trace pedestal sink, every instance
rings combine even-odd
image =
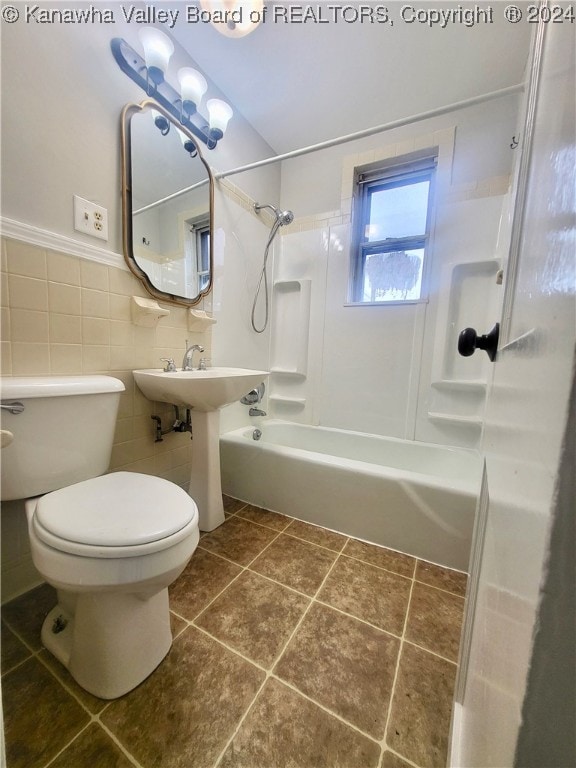
[[[200,530],[211,531],[224,522],[220,471],[219,432],[220,408],[236,401],[267,378],[269,372],[249,369],[216,367],[205,370],[166,372],[161,369],[133,370],[134,379],[142,392],[149,400],[166,402],[191,409],[193,434],[192,447],[192,465],[189,492],[198,506]]]

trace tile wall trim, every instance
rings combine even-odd
[[[238,186],[226,178],[217,178],[216,185],[223,195],[234,202],[251,215],[264,223],[269,227],[273,225],[275,218],[268,210],[263,210],[259,213],[256,213],[254,206],[257,201],[253,199]]]
[[[2,237],[20,241],[29,244],[63,253],[129,271],[122,254],[68,237],[64,235],[46,230],[15,220],[0,216],[0,232]]]

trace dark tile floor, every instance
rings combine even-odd
[[[2,684],[8,768],[177,768],[399,768],[445,766],[466,576],[227,498],[227,520],[219,529],[204,535],[188,567],[170,589],[174,642],[170,653],[154,673],[135,690],[112,702],[101,701],[80,689],[62,667],[40,645],[40,628],[44,614],[55,604],[54,590],[45,585],[2,607]]]

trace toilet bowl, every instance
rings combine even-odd
[[[69,671],[78,684],[91,693],[105,699],[117,698],[137,686],[155,669],[169,651],[172,641],[167,587],[183,571],[199,541],[197,505],[183,489],[168,481],[152,476],[127,472],[100,474],[108,463],[121,383],[111,377],[97,376],[38,380],[35,388],[33,380],[4,379],[1,383],[2,406],[18,401],[24,408],[2,408],[2,426],[14,433],[14,441],[2,451],[2,498],[24,498],[33,563],[43,578],[57,589],[58,603],[45,619],[41,634],[43,644]],[[68,429],[70,414],[82,415],[83,428]],[[55,430],[60,419],[66,419],[66,428]],[[107,436],[102,440],[103,414]],[[99,396],[98,402],[92,405],[91,398]],[[46,436],[46,421],[52,432]],[[67,436],[63,442],[60,434],[63,430]],[[100,455],[109,452],[105,462]]]
[[[82,687],[100,698],[115,698],[134,688],[154,670],[170,649],[172,638],[169,615],[167,586],[182,572],[198,543],[198,513],[195,504],[182,489],[165,480],[135,473],[119,472],[84,481],[26,502],[32,558],[40,574],[58,590],[58,603],[45,619],[42,629],[42,644],[63,664]]]

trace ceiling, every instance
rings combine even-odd
[[[504,3],[431,3],[421,0],[410,7],[420,10],[458,8],[492,8],[492,23],[448,23],[444,28],[401,19],[401,9],[409,3],[388,0],[387,5],[392,24],[353,20],[362,8],[375,9],[383,3],[307,3],[291,2],[267,2],[267,20],[245,38],[226,38],[208,23],[186,23],[183,12],[171,33],[224,95],[278,154],[351,133],[520,83],[523,79],[529,46],[530,24],[511,23],[503,18]],[[412,10],[405,12],[407,20],[413,16]],[[295,13],[291,22],[287,13]]]

